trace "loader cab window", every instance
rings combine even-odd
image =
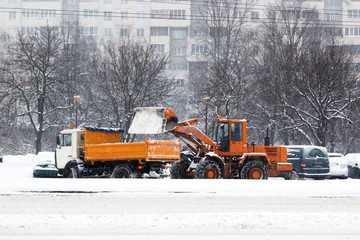
[[[242,141],[242,124],[240,123],[231,123],[231,141]]]
[[[214,123],[212,136],[212,140],[213,142],[217,142],[217,135],[219,122],[215,121]]]
[[[71,146],[72,134],[63,134],[59,136],[59,145],[62,146]]]
[[[223,122],[225,123],[220,123],[218,130],[217,141],[217,142],[220,146],[219,150],[223,152],[228,152],[229,150],[229,123]]]

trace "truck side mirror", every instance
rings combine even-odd
[[[60,145],[60,136],[59,134],[56,138],[56,141],[57,145]]]

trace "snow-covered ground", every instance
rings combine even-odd
[[[251,239],[360,239],[360,180],[352,179],[345,180],[303,181],[287,181],[276,178],[265,181],[237,180],[187,180],[153,179],[32,179],[32,164],[35,158],[31,155],[22,157],[5,157],[4,162],[0,164],[0,239],[133,239]]]

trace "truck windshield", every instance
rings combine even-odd
[[[71,146],[71,142],[72,136],[71,134],[62,134],[60,137],[60,146]]]

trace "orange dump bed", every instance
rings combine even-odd
[[[180,160],[181,142],[180,140],[174,141],[165,141],[151,140],[147,138],[145,142],[135,143],[120,143],[120,133],[94,132],[85,129],[85,143],[84,147],[85,153],[85,161],[89,161],[93,162],[98,161],[112,161],[127,160],[150,161],[160,161],[171,162]]]

